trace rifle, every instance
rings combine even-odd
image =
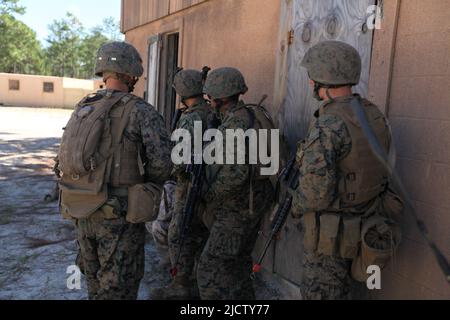
[[[178,273],[178,266],[181,255],[182,250],[195,214],[198,208],[201,196],[201,192],[203,184],[203,177],[205,166],[204,162],[201,164],[193,164],[188,166],[186,171],[191,174],[192,180],[183,212],[182,224],[181,224],[179,232],[180,232],[180,238],[178,251],[174,266],[170,271],[171,275],[175,278]]]
[[[283,203],[279,205],[274,217],[271,227],[271,231],[268,239],[265,244],[261,255],[257,263],[255,263],[253,267],[253,271],[251,275],[251,279],[254,280],[256,279],[256,274],[260,272],[262,268],[262,264],[269,248],[273,240],[275,240],[284,225],[285,224],[293,204],[293,198],[287,190]],[[296,159],[295,157],[291,160],[290,160],[287,166],[283,171],[280,176],[279,181],[284,181],[288,187],[294,190],[298,188],[300,171],[295,168]]]
[[[174,132],[177,128],[178,123],[183,113],[183,110],[177,108],[174,114],[173,119],[171,126],[172,132]]]
[[[203,185],[206,165],[202,160],[202,164],[196,164],[196,159],[194,154],[192,164],[188,165],[186,170],[191,176],[191,182],[182,215],[182,223],[179,231],[180,237],[178,250],[174,265],[170,272],[174,279],[178,273],[178,266],[182,250],[195,214],[197,212],[201,198],[201,193]],[[220,125],[219,121],[213,124],[208,123],[208,129],[216,128]],[[207,75],[207,70],[205,66],[204,70]]]

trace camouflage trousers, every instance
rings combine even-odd
[[[255,300],[255,295],[253,285],[250,275],[252,271],[252,253],[255,246],[262,216],[262,214],[251,218],[246,217],[244,212],[237,210],[233,207],[223,206],[215,212],[215,219],[211,229],[209,237],[203,250],[200,258],[197,273],[197,277],[200,295],[203,300]]]
[[[143,276],[145,259],[144,253],[145,241],[145,224],[128,224],[123,216],[115,219],[104,219],[101,211],[98,211],[88,218],[77,221],[78,240],[80,245],[82,261],[84,266],[84,270],[87,281],[89,297],[90,300],[136,300],[138,293],[140,282]]]
[[[169,250],[170,260],[174,266],[179,255],[179,258],[177,267],[178,271],[178,276],[185,278],[192,278],[194,281],[196,277],[194,269],[196,263],[207,240],[210,232],[203,222],[202,217],[199,215],[194,216],[180,253],[180,238],[183,219],[183,211],[185,203],[185,199],[188,189],[189,180],[182,179],[178,178],[178,183],[175,189],[174,195],[173,216],[169,226],[168,235]],[[198,214],[203,210],[198,210]]]
[[[305,252],[303,265],[304,273],[301,288],[302,295],[304,300],[347,300],[363,298],[365,293],[365,287],[351,278],[351,266],[352,260],[335,257],[309,252]]]

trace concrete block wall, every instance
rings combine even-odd
[[[402,0],[400,4],[389,100],[387,112],[392,125],[398,154],[397,166],[416,207],[417,214],[426,224],[432,237],[449,260],[450,258],[450,2],[439,0]],[[404,238],[398,254],[383,275],[383,290],[376,296],[386,299],[450,299],[450,286],[438,266],[431,251],[420,234],[412,217],[407,213],[403,220]]]

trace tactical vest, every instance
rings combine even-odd
[[[132,141],[127,135],[125,130],[129,122],[130,115],[138,98],[130,94],[120,93],[114,93],[107,91],[105,96],[96,100],[91,96],[84,99],[78,104],[65,129],[58,155],[60,169],[63,175],[60,182],[61,192],[61,208],[63,212],[77,219],[86,218],[103,206],[108,199],[108,187],[128,187],[144,182],[144,168],[141,156],[141,144],[137,141]]]
[[[371,149],[367,139],[348,101],[335,101],[323,106],[319,111],[320,115],[333,115],[338,117],[344,121],[352,140],[352,147],[350,153],[338,162],[338,173],[339,177],[338,186],[338,190],[341,208],[354,207],[372,200],[385,191],[389,174],[376,157]],[[367,100],[361,99],[361,103],[363,107],[368,121],[379,141],[388,153],[390,147],[391,141],[390,131],[388,127],[384,116],[378,108]]]

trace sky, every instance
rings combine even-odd
[[[26,14],[18,18],[34,30],[36,31],[39,40],[45,44],[45,40],[48,34],[48,26],[54,20],[58,20],[64,17],[67,11],[74,13],[80,20],[87,31],[88,30],[101,23],[103,19],[111,16],[120,21],[121,0],[21,0],[20,4],[26,7]]]

